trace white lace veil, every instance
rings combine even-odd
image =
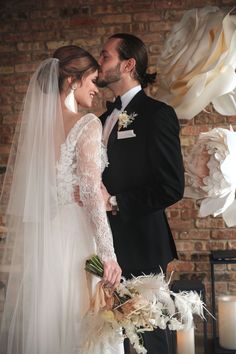
[[[9,273],[6,301],[1,323],[0,342],[0,354],[23,354],[29,348],[35,348],[34,354],[39,354],[37,347],[37,341],[43,342],[46,335],[40,325],[41,319],[47,312],[47,308],[54,305],[42,297],[48,292],[57,292],[61,276],[57,265],[59,260],[51,259],[50,252],[57,247],[56,233],[52,231],[52,226],[59,229],[61,225],[55,225],[54,217],[59,210],[56,187],[56,164],[61,144],[65,138],[58,83],[59,63],[58,59],[48,59],[43,61],[31,79],[24,102],[21,116],[17,125],[5,179],[2,196],[2,213],[6,209],[8,231],[5,251],[3,272]],[[39,303],[44,305],[40,307],[44,313],[38,313]],[[43,291],[47,286],[47,291]]]

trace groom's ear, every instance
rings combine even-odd
[[[125,66],[124,64],[124,72],[129,72],[131,73],[135,68],[136,64],[136,60],[133,58],[131,58],[124,61]]]
[[[70,76],[71,77],[67,77],[67,81],[70,86],[72,83],[72,77]]]

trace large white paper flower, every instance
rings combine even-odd
[[[174,107],[179,118],[188,119],[192,118],[200,112],[211,102],[216,110],[220,113],[226,115],[236,115],[236,109],[236,15],[226,14],[217,7],[208,7],[190,10],[186,12],[180,22],[174,26],[164,45],[164,48],[157,62],[157,70],[159,77],[159,88],[157,94],[158,98]]]
[[[198,199],[202,199],[199,212],[199,216],[204,217],[210,215],[216,216],[222,214],[227,226],[236,226],[236,202],[235,198],[236,182],[236,170],[235,166],[236,158],[236,133],[231,129],[215,128],[210,131],[205,133],[201,133],[194,147],[185,161],[186,173],[189,179],[189,185],[185,189],[185,197],[189,197]]]

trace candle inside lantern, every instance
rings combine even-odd
[[[195,347],[194,332],[194,328],[192,327],[191,329],[187,330],[181,330],[177,331],[177,353],[180,354],[195,354]]]
[[[232,350],[236,349],[236,296],[230,296],[226,295],[228,296],[222,296],[218,298],[218,312],[219,334],[219,342],[221,347],[228,349],[232,349]]]

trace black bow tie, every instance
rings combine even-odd
[[[106,106],[107,110],[109,113],[110,114],[116,107],[119,111],[122,107],[122,102],[120,96],[117,96],[114,102],[108,101],[106,101]]]

